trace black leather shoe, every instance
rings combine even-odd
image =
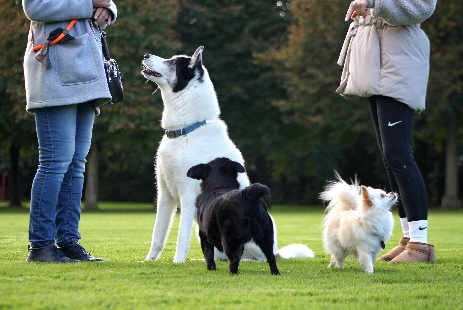
[[[79,260],[69,258],[64,255],[62,251],[57,248],[54,243],[50,243],[50,244],[45,246],[39,247],[34,247],[28,246],[28,250],[29,252],[28,256],[26,260],[28,262],[49,262],[64,263],[68,263],[79,262]]]
[[[72,259],[76,259],[82,261],[99,262],[104,261],[100,258],[97,258],[93,256],[88,252],[76,241],[72,241],[72,242],[66,244],[60,247],[59,248],[65,256]]]

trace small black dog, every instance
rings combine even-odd
[[[244,244],[252,240],[259,246],[266,257],[272,274],[277,276],[279,272],[273,251],[274,235],[272,221],[267,211],[267,206],[263,198],[271,193],[267,186],[257,183],[240,190],[237,180],[238,172],[245,173],[245,168],[240,164],[227,158],[217,158],[206,164],[201,164],[191,167],[187,173],[188,177],[201,180],[201,193],[196,199],[197,219],[202,250],[209,270],[216,270],[214,259],[214,247],[226,254],[230,261],[229,269],[232,274],[237,273],[244,246]]]

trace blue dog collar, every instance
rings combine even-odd
[[[178,130],[165,130],[165,133],[168,138],[178,138],[176,137],[187,135],[187,134],[192,132],[198,128],[206,124],[206,121],[201,121],[188,126],[184,128],[182,128]]]

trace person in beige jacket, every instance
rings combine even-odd
[[[412,147],[412,140],[414,120],[414,112],[424,110],[429,70],[430,43],[427,37],[420,27],[420,23],[430,17],[434,11],[437,0],[355,0],[350,3],[345,20],[353,19],[337,63],[344,66],[340,85],[336,92],[347,98],[351,96],[367,97],[378,143],[392,190],[399,194],[400,199],[397,204],[403,234],[397,246],[378,259],[393,263],[420,262],[435,262],[434,246],[428,243],[428,216],[427,193],[421,173],[414,159]]]

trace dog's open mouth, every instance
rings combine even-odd
[[[147,65],[143,64],[142,65],[143,69],[142,71],[145,75],[157,77],[161,77],[163,76],[159,73],[155,71],[150,69]]]

